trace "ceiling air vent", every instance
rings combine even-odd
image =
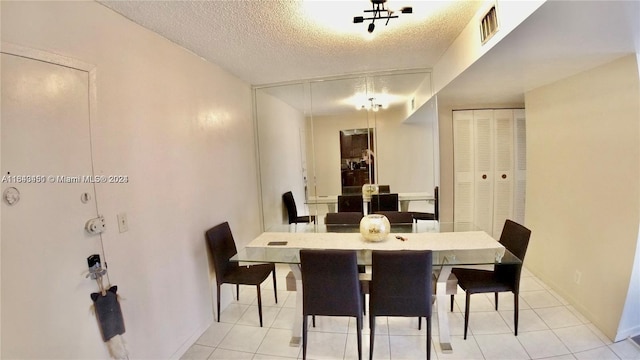
[[[489,40],[498,30],[498,21],[497,17],[496,8],[494,4],[489,10],[482,19],[480,25],[481,43],[483,44]]]

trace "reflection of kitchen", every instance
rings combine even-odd
[[[353,129],[351,130],[344,130],[340,131],[341,160],[341,181],[343,194],[361,191],[362,185],[369,183],[375,183],[374,159],[373,152],[369,149],[373,149],[373,140],[374,138],[373,129]]]

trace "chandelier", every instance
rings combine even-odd
[[[366,20],[371,20],[371,22],[368,26],[368,32],[371,33],[375,30],[375,20],[386,19],[385,26],[386,26],[391,18],[398,18],[398,15],[393,15],[394,11],[385,8],[385,4],[387,0],[371,0],[372,6],[372,10],[364,10],[365,13],[372,13],[371,17],[358,16],[354,17],[353,22],[356,23],[362,23]],[[403,13],[412,13],[412,7],[404,7],[400,10],[402,14]]]

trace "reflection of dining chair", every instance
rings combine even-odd
[[[325,217],[325,225],[359,225],[362,218],[363,218],[363,214],[360,212],[340,212],[336,213],[327,213]]]
[[[514,295],[514,332],[517,337],[519,307],[518,303],[519,293],[519,287],[522,263],[518,264],[496,264],[493,271],[487,270],[460,268],[453,268],[452,273],[458,278],[458,285],[466,292],[464,339],[467,339],[467,331],[469,318],[470,298],[470,294],[483,293],[494,293],[495,306],[496,312],[498,309],[498,292],[512,292]],[[524,260],[530,237],[531,231],[525,227],[519,224],[507,219],[504,226],[500,239],[500,243],[509,251],[522,261]],[[454,295],[451,295],[451,311],[453,311]]]
[[[370,207],[371,212],[388,211],[399,211],[398,200],[398,193],[392,194],[376,194],[371,196]]]
[[[301,249],[300,254],[300,261],[303,291],[303,326],[302,330],[303,344],[303,359],[306,359],[307,345],[308,316],[351,316],[356,318],[357,326],[358,359],[362,359],[362,346],[361,333],[363,317],[363,309],[357,265],[357,256],[355,251],[345,250],[319,250]]]
[[[228,222],[224,222],[210,229],[206,232],[206,236],[210,252],[213,258],[216,277],[217,291],[217,319],[220,323],[220,291],[221,285],[225,283],[236,285],[236,299],[239,300],[239,285],[255,285],[257,290],[257,296],[260,325],[262,328],[262,306],[260,285],[272,272],[275,298],[277,304],[277,292],[275,266],[274,264],[263,264],[247,266],[239,266],[238,262],[233,262],[228,259],[237,254],[235,242],[230,228]]]
[[[391,225],[397,224],[398,225],[413,225],[413,218],[412,213],[408,212],[394,211],[377,211],[376,214],[380,214],[386,216],[389,221]]]
[[[412,212],[414,221],[423,220],[439,220],[439,188],[437,185],[434,189],[434,211],[433,213],[423,212]]]
[[[362,186],[343,186],[342,189],[342,194],[345,195],[361,195],[362,193]]]
[[[297,208],[292,192],[288,191],[282,195],[283,201],[287,209],[289,221],[289,224],[296,223],[311,223],[311,222],[315,223],[315,215],[310,215],[298,216],[297,212]]]
[[[389,194],[390,192],[390,185],[378,185],[378,193],[381,194]]]
[[[358,212],[363,213],[363,199],[362,195],[338,195],[338,212]]]
[[[431,323],[433,290],[432,269],[432,250],[414,251],[401,250],[397,251],[385,251],[373,250],[372,255],[372,276],[369,290],[370,294],[369,305],[370,339],[370,348],[369,359],[373,358],[375,331],[375,317],[380,316],[394,316],[426,318],[427,335],[426,340],[426,358],[430,360],[431,348]]]

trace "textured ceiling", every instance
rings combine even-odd
[[[369,0],[347,1],[136,1],[99,1],[99,2],[206,59],[224,68],[252,85],[260,85],[352,74],[374,73],[380,71],[432,68],[453,41],[481,7],[485,1],[416,1],[388,0],[389,7],[413,6],[414,14],[401,14],[386,25],[378,20],[372,37],[367,36],[367,23],[353,24],[353,17],[366,15],[363,11],[371,7]],[[505,39],[461,74],[438,93],[438,103],[465,106],[476,104],[524,104],[524,92],[640,50],[640,0],[626,1],[548,1]],[[310,90],[289,84],[270,89],[270,93],[305,111],[310,109],[327,113],[345,110],[344,97],[362,90],[364,76],[355,81],[338,80],[317,83]],[[386,91],[406,101],[413,92],[409,87],[418,85],[424,77],[416,72],[416,77],[407,82],[407,76],[387,77]],[[313,92],[314,104],[304,104],[303,91]],[[374,82],[373,88],[366,87],[367,91],[379,92],[384,87]],[[364,82],[371,83],[370,76]]]
[[[372,7],[368,0],[348,1],[99,1],[104,5],[225,69],[253,85],[257,85],[348,74],[404,69],[431,68],[471,19],[483,1],[413,1],[389,0],[387,7],[413,6],[413,14],[399,14],[399,18],[391,19],[386,27],[381,20],[376,21],[376,29],[370,36],[367,31],[368,22],[354,25],[353,16],[367,16],[363,11]]]

